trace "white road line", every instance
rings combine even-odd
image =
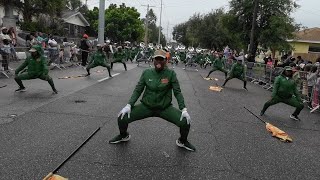
[[[108,79],[110,79],[110,77],[105,77],[107,78],[104,78],[97,81],[100,82],[104,81]],[[114,77],[120,74],[121,73],[115,73],[117,74],[113,74],[112,77]]]

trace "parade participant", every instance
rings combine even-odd
[[[109,77],[112,77],[110,70],[111,70],[110,66],[106,63],[106,59],[107,59],[106,55],[103,51],[103,48],[101,44],[97,44],[97,52],[96,52],[90,57],[91,59],[89,63],[89,64],[86,69],[87,71],[87,76],[91,75],[90,74],[90,69],[95,68],[93,67],[101,66],[106,67],[108,71]]]
[[[127,71],[127,67],[125,61],[126,56],[125,52],[123,52],[122,48],[120,45],[117,49],[117,52],[114,53],[114,59],[111,63],[111,69],[113,69],[113,64],[116,63],[122,63],[124,65],[125,71]]]
[[[226,59],[223,58],[223,54],[219,54],[219,58],[215,59],[213,62],[213,67],[212,69],[208,74],[206,78],[209,78],[210,74],[217,70],[223,72],[225,74],[225,78],[227,78],[227,72],[228,74],[227,70],[224,69]]]
[[[242,64],[242,59],[238,59],[237,62],[238,63],[234,63],[229,73],[229,75],[226,79],[223,85],[221,86],[224,87],[225,87],[226,83],[230,80],[234,78],[236,78],[242,81],[243,81],[244,84],[243,89],[247,90],[246,85],[247,84],[246,77],[246,69],[245,65]]]
[[[298,116],[304,107],[302,100],[298,91],[297,86],[293,79],[292,80],[293,73],[292,68],[288,66],[287,65],[284,69],[283,73],[276,78],[274,83],[272,95],[270,100],[265,103],[263,108],[260,114],[261,116],[264,115],[265,111],[271,106],[281,102],[287,104],[296,108],[295,112],[291,115],[290,116],[291,119],[298,121],[300,120]]]
[[[18,67],[15,72],[15,80],[19,86],[19,89],[16,90],[16,92],[25,91],[26,89],[21,80],[25,80],[36,79],[38,78],[42,80],[48,81],[54,93],[57,94],[58,92],[55,88],[54,83],[52,79],[48,74],[47,62],[45,57],[43,55],[43,50],[41,46],[39,45],[35,45],[28,51],[31,52],[31,56],[26,59],[25,62]],[[27,72],[20,74],[19,74],[26,66],[27,68]]]
[[[142,75],[127,105],[122,109],[118,115],[118,124],[120,132],[121,133],[108,142],[113,144],[128,141],[131,137],[127,131],[129,123],[150,117],[160,117],[180,127],[180,138],[175,142],[178,146],[194,152],[195,148],[187,139],[190,128],[190,123],[191,119],[188,113],[184,102],[184,98],[181,92],[180,86],[175,72],[166,67],[166,53],[162,50],[156,50],[154,57],[154,64],[155,68],[145,70]],[[179,106],[179,110],[172,106],[172,92],[173,92],[177,100]],[[145,91],[141,100],[141,104],[135,105],[142,92]]]

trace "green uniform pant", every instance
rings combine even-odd
[[[235,78],[240,80],[243,81],[244,85],[244,88],[246,88],[246,86],[247,82],[245,78],[240,76],[241,77],[237,77],[229,76],[225,81],[223,85],[224,87],[228,81]]]
[[[209,77],[212,72],[213,74],[213,72],[218,70],[219,71],[223,72],[225,75],[225,77],[227,77],[227,73],[228,73],[224,68],[220,67],[213,67],[211,71],[208,73],[207,78]]]
[[[52,79],[48,74],[32,75],[28,73],[23,73],[18,75],[14,78],[17,83],[20,87],[20,88],[24,88],[24,86],[22,82],[22,80],[26,80],[37,79],[37,78],[45,81],[49,81],[48,82],[50,85],[53,91],[56,91],[53,80]]]
[[[115,61],[111,62],[111,70],[113,68],[113,64],[116,63],[121,63],[125,66],[124,67],[126,71],[127,69],[126,63],[122,60],[113,60]]]
[[[304,107],[303,103],[297,99],[298,98],[292,97],[287,99],[281,98],[277,96],[274,97],[270,100],[265,103],[263,108],[262,110],[263,114],[270,106],[277,104],[281,102],[296,108],[296,109],[293,114],[294,116],[298,116],[299,115],[301,111]]]
[[[187,124],[187,122],[186,118],[182,119],[182,121],[180,121],[181,113],[181,111],[177,109],[172,106],[170,106],[163,110],[154,110],[149,108],[143,104],[139,104],[132,107],[130,117],[129,119],[127,113],[122,120],[120,116],[118,119],[118,124],[121,136],[126,136],[127,134],[128,124],[132,122],[150,117],[159,117],[165,120],[174,124],[180,128],[180,141],[184,142],[187,141],[188,133],[189,135],[190,124]]]
[[[110,77],[111,77],[111,73],[110,70],[111,70],[110,66],[105,63],[106,62],[98,63],[92,62],[92,63],[88,65],[86,69],[89,75],[90,71],[90,69],[94,68],[98,66],[106,67],[108,71]]]

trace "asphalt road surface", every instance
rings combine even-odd
[[[270,107],[263,118],[288,133],[293,139],[293,143],[284,143],[272,137],[266,130],[263,124],[243,108],[245,106],[258,115],[264,103],[270,98],[271,93],[254,84],[248,83],[248,92],[242,89],[242,82],[237,80],[231,80],[221,92],[210,91],[208,86],[223,83],[224,77],[223,73],[216,72],[211,75],[219,81],[206,81],[201,77],[206,75],[209,69],[196,71],[192,69],[184,70],[180,67],[175,68],[192,122],[189,140],[197,148],[197,152],[190,152],[176,146],[175,141],[179,136],[179,129],[172,124],[158,118],[151,118],[135,122],[129,125],[129,132],[132,136],[128,143],[114,145],[108,144],[108,140],[118,134],[117,121],[117,114],[126,105],[137,82],[143,70],[149,67],[143,63],[140,68],[134,64],[128,63],[128,71],[124,71],[122,64],[115,64],[112,73],[117,75],[113,78],[108,79],[107,71],[100,67],[93,69],[90,77],[63,79],[58,78],[84,74],[85,70],[80,67],[75,67],[64,70],[53,69],[50,73],[60,94],[54,95],[47,82],[39,80],[23,81],[28,91],[19,93],[14,92],[17,86],[11,76],[10,80],[0,75],[0,125],[0,179],[8,180],[15,179],[42,179],[57,166],[80,144],[97,128],[101,126],[101,130],[56,173],[71,180],[106,179],[233,179],[239,180],[244,179],[320,179],[320,113],[311,114],[305,108],[300,115],[301,122],[292,121],[288,116],[294,111],[292,107],[282,104]]]

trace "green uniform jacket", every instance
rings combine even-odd
[[[223,58],[219,59],[221,58],[218,58],[214,60],[213,65],[214,67],[219,68],[223,68],[225,63],[225,59]]]
[[[96,51],[98,52],[94,53],[90,58],[91,58],[89,65],[90,64],[93,62],[95,64],[101,64],[106,62],[106,55],[102,52]]]
[[[242,64],[234,63],[232,66],[232,67],[229,73],[230,73],[229,76],[237,78],[240,77],[245,78],[245,71],[246,67]]]
[[[114,55],[114,62],[120,62],[124,61],[126,57],[126,53],[124,52],[116,52]]]
[[[144,90],[143,98],[142,96],[141,102],[148,107],[152,109],[164,109],[168,107],[172,104],[172,90],[176,98],[181,111],[185,107],[184,98],[182,94],[178,80],[174,71],[167,68],[157,73],[155,69],[148,69],[143,72],[137,85],[136,86],[134,91],[129,102],[132,107],[138,99]]]
[[[300,95],[297,89],[297,87],[295,81],[291,78],[287,79],[284,75],[278,75],[280,76],[276,77],[273,88],[272,97],[278,96],[278,97],[286,99],[291,98],[294,94],[300,101]]]
[[[43,74],[47,75],[48,73],[47,61],[45,57],[43,55],[43,51],[41,47],[39,46],[34,46],[31,48],[35,48],[40,54],[40,58],[37,60],[32,58],[32,56],[27,57],[23,64],[22,64],[16,69],[15,74],[19,74],[19,72],[23,70],[23,69],[27,67],[27,72],[31,75],[38,76],[42,74]]]

